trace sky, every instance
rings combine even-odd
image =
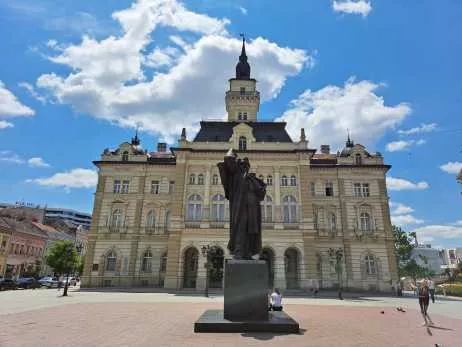
[[[233,75],[241,45],[239,34],[245,32],[249,62],[261,93],[260,120],[286,121],[289,134],[297,141],[301,127],[305,128],[311,149],[328,143],[333,151],[343,148],[348,129],[354,142],[365,145],[370,152],[380,151],[392,169],[386,174],[392,222],[409,231],[416,231],[419,242],[431,243],[435,248],[462,246],[462,187],[455,179],[462,166],[462,34],[462,2],[447,0],[314,0],[292,1],[284,6],[279,1],[161,0],[77,1],[65,0],[0,0],[0,178],[0,201],[13,203],[19,201],[91,212],[97,176],[93,161],[98,159],[105,148],[115,148],[132,137],[138,127],[143,148],[154,151],[157,142],[162,141],[174,146],[184,126],[189,140],[195,136],[200,120],[225,118],[224,94]]]

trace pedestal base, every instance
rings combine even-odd
[[[299,324],[283,311],[279,312],[269,312],[268,320],[260,321],[255,320],[249,321],[233,321],[225,319],[223,310],[208,310],[194,323],[194,332],[199,333],[232,333],[255,332],[276,333],[299,334]]]

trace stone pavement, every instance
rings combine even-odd
[[[158,293],[135,293],[71,292],[68,298],[58,297],[56,290],[0,292],[0,347],[30,346],[49,347],[77,344],[81,346],[234,346],[369,346],[433,346],[437,343],[446,346],[461,346],[462,336],[462,301],[441,301],[434,305],[430,304],[430,314],[434,322],[445,329],[427,328],[421,326],[422,319],[418,311],[417,298],[384,298],[374,297],[340,301],[332,299],[285,298],[285,311],[300,323],[301,335],[289,335],[256,333],[230,334],[194,334],[193,323],[206,309],[222,308],[223,297],[209,298]],[[407,312],[402,313],[395,310],[396,303],[406,307]]]

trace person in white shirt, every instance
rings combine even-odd
[[[428,276],[427,281],[431,298],[433,304],[434,302],[435,304],[435,284],[433,280],[429,277]]]
[[[277,288],[275,288],[274,292],[271,294],[270,299],[269,311],[282,311],[282,296]]]

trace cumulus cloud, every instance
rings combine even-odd
[[[0,161],[13,163],[18,164],[23,164],[25,161],[17,154],[11,151],[7,150],[2,150],[4,151],[0,151]]]
[[[25,82],[21,82],[17,85],[22,88],[23,88],[28,91],[31,96],[35,99],[39,101],[43,104],[45,104],[47,100],[46,99],[45,97],[41,95],[35,90],[34,86],[29,83]]]
[[[360,0],[341,0],[339,1],[333,1],[332,7],[335,12],[340,12],[350,14],[361,14],[364,18],[371,12],[372,8],[370,1]]]
[[[398,130],[398,133],[402,135],[408,135],[421,133],[425,133],[432,132],[436,130],[437,130],[437,123],[430,123],[428,124],[422,123],[420,126],[405,130]]]
[[[404,214],[402,215],[391,215],[391,218],[392,224],[400,226],[412,224],[420,224],[424,223],[424,220],[416,218],[410,214]]]
[[[347,129],[351,130],[355,142],[368,146],[373,145],[382,136],[386,129],[393,128],[412,112],[410,106],[405,103],[389,106],[385,105],[384,98],[376,94],[377,90],[384,85],[368,81],[357,81],[353,78],[349,78],[342,87],[330,85],[316,91],[306,90],[296,99],[291,101],[289,109],[277,120],[288,122],[287,128],[292,137],[297,138],[301,128],[309,129],[308,138],[316,147],[323,144],[327,138],[333,148],[339,148],[344,145]]]
[[[449,162],[445,164],[444,164],[439,167],[442,171],[452,174],[458,174],[462,169],[462,162]]]
[[[14,124],[13,124],[9,122],[0,120],[0,129],[11,128],[9,127],[14,127]]]
[[[42,159],[43,158],[38,157],[29,158],[27,162],[30,167],[49,167],[51,166]]]
[[[386,179],[387,188],[390,190],[398,191],[403,190],[423,190],[429,188],[429,186],[427,182],[423,181],[416,183],[400,178],[388,177]]]
[[[54,174],[53,176],[46,178],[29,179],[25,181],[29,183],[35,183],[44,186],[59,187],[63,187],[67,190],[74,188],[92,188],[96,186],[97,182],[98,176],[97,172],[93,170],[80,168],[76,168],[69,171]]]
[[[241,6],[239,6],[239,9],[243,15],[247,15],[248,12],[247,9]]]
[[[0,79],[0,117],[4,117],[27,116],[32,116],[36,113],[32,109],[26,106],[19,102],[15,95],[5,87],[4,83]]]
[[[218,19],[189,11],[176,0],[140,0],[127,9],[117,12],[111,16],[124,28],[121,36],[111,36],[99,41],[85,36],[79,44],[70,44],[49,60],[70,67],[73,71],[69,75],[45,74],[38,78],[37,85],[49,91],[59,103],[70,104],[77,112],[83,112],[125,127],[135,127],[139,125],[141,130],[152,132],[172,144],[183,127],[193,130],[197,129],[200,120],[207,118],[215,119],[225,117],[224,94],[228,87],[228,79],[234,75],[234,69],[241,46],[241,41],[229,37],[226,29],[229,19]],[[303,50],[279,46],[263,38],[257,38],[247,43],[247,52],[252,69],[252,76],[258,80],[262,101],[270,100],[278,94],[288,77],[295,75],[304,67],[313,63],[312,58]],[[158,26],[170,27],[180,34],[171,36],[170,40],[181,47],[181,52],[158,47],[150,52],[144,52],[152,40],[152,34]],[[196,40],[187,42],[182,35],[185,30],[200,35]],[[168,72],[155,69],[168,67]],[[150,80],[145,76],[154,71]]]
[[[426,141],[422,139],[419,140],[399,141],[397,141],[391,142],[386,145],[386,150],[389,152],[402,151],[407,149],[414,145],[421,145],[426,143]]]
[[[416,232],[418,239],[424,240],[430,242],[436,239],[462,239],[462,226],[446,225],[442,225],[428,225],[413,229],[412,232]]]
[[[414,210],[412,207],[405,205],[401,203],[397,203],[393,202],[390,201],[389,206],[390,204],[391,211],[390,213],[394,215],[399,215],[406,214],[410,213],[415,211]]]

